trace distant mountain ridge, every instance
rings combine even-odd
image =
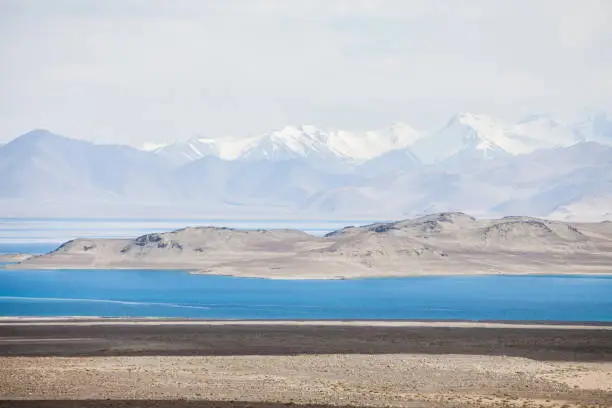
[[[33,130],[0,147],[0,211],[6,216],[55,215],[107,216],[112,209],[114,216],[150,214],[242,216],[389,219],[442,211],[465,211],[479,216],[522,215],[594,220],[612,217],[612,122],[607,114],[591,115],[576,124],[566,125],[545,116],[533,116],[516,123],[506,123],[485,115],[459,114],[439,130],[423,134],[399,122],[380,132],[325,131],[311,126],[294,127],[246,138],[197,139],[147,150],[117,145],[100,145],[56,135],[46,130]]]
[[[172,164],[178,165],[207,156],[214,156],[226,160],[272,160],[305,159],[316,165],[333,162],[358,165],[375,158],[400,150],[420,163],[431,164],[458,158],[492,158],[510,155],[526,154],[541,149],[564,147],[583,141],[596,141],[603,144],[612,144],[612,118],[605,113],[592,113],[576,123],[566,124],[544,115],[532,115],[512,124],[483,114],[461,113],[452,117],[442,128],[429,132],[418,131],[406,124],[397,122],[385,129],[374,131],[356,132],[337,130],[325,130],[312,126],[290,126],[262,134],[240,137],[205,138],[195,137],[184,142],[177,142],[149,149]]]
[[[0,197],[5,198],[73,197],[77,199],[85,197],[93,199],[137,198],[144,194],[153,199],[171,198],[171,180],[167,177],[168,166],[158,157],[129,146],[117,145],[97,145],[84,141],[66,138],[42,129],[37,129],[23,135],[0,148],[0,173],[4,175],[0,179]]]

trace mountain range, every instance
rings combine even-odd
[[[0,211],[7,216],[240,216],[390,219],[438,211],[465,211],[479,216],[526,215],[570,219],[604,219],[612,217],[612,117],[605,113],[588,114],[575,123],[566,124],[545,116],[531,116],[512,124],[483,114],[462,113],[454,116],[441,129],[422,133],[403,123],[395,123],[383,130],[360,132],[320,129],[313,126],[287,127],[267,133],[242,137],[193,138],[186,141],[139,149],[120,145],[99,145],[58,135],[46,130],[33,130],[0,147]]]

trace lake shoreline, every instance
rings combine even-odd
[[[407,273],[399,273],[375,271],[367,275],[342,275],[332,274],[302,275],[298,273],[269,275],[253,273],[228,273],[208,271],[192,267],[181,267],[177,265],[119,266],[94,266],[82,267],[70,265],[48,266],[22,264],[17,261],[13,261],[0,266],[0,270],[17,271],[21,270],[34,271],[76,270],[85,272],[90,271],[131,271],[170,272],[187,273],[191,275],[227,277],[245,279],[288,281],[328,281],[385,279],[412,278],[422,278],[433,277],[437,278],[454,277],[485,277],[489,276],[512,277],[538,276],[549,277],[593,277],[612,278],[612,272],[602,271],[597,267],[595,271],[578,273],[571,271],[566,272],[558,270],[549,271],[545,270],[541,271],[510,272],[506,271],[502,272],[491,271],[463,272],[428,271]],[[36,255],[28,255],[26,259],[36,257]],[[0,262],[4,262],[0,256]]]
[[[27,325],[38,326],[106,326],[110,325],[135,326],[154,326],[173,325],[196,326],[225,326],[229,325],[240,326],[315,326],[338,327],[432,327],[455,328],[494,328],[499,329],[508,328],[547,329],[551,328],[573,330],[577,329],[586,330],[612,330],[612,321],[557,321],[535,320],[476,320],[454,319],[312,319],[218,319],[155,317],[137,318],[125,317],[85,316],[0,316],[0,327]]]

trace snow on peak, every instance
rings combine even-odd
[[[386,129],[375,131],[358,132],[340,131],[336,131],[330,132],[330,138],[329,142],[332,149],[358,162],[363,162],[395,150],[403,149],[411,145],[422,136],[422,133],[405,124],[400,122],[396,122]]]
[[[203,157],[212,155],[227,160],[249,159],[254,160],[284,160],[294,158],[313,158],[326,159],[333,158],[344,161],[362,162],[381,155],[389,151],[407,147],[420,137],[421,133],[402,123],[395,123],[389,128],[381,131],[355,132],[336,130],[324,130],[311,125],[288,126],[265,133],[243,137],[219,138],[193,138],[187,141],[166,145],[154,150],[158,154],[167,158],[175,163],[180,164]]]
[[[140,150],[146,151],[149,152],[153,152],[164,147],[168,145],[167,143],[144,143],[144,144],[140,146]]]
[[[282,160],[299,157],[307,157],[315,154],[319,154],[323,156],[333,156],[337,154],[329,149],[327,144],[328,136],[325,132],[313,126],[286,126],[284,128],[249,138],[250,143],[246,144],[244,149],[238,153],[235,158],[261,159]]]
[[[420,132],[402,122],[394,122],[387,128],[371,131],[326,130],[310,125],[293,126],[289,125],[269,132],[241,137],[196,137],[184,142],[174,143],[165,146],[147,145],[143,150],[150,150],[176,164],[180,164],[207,156],[215,156],[225,160],[273,160],[304,159],[321,163],[331,160],[347,163],[358,164],[397,150],[408,149],[425,165],[447,160],[454,156],[461,158],[480,158],[491,159],[499,156],[526,154],[539,149],[569,146],[580,141],[594,140],[600,143],[612,144],[612,119],[603,113],[591,114],[580,122],[570,125],[557,121],[546,115],[534,115],[526,117],[515,123],[506,122],[485,114],[462,112],[453,116],[442,129],[427,133]]]
[[[511,151],[517,149],[505,135],[506,125],[502,122],[485,115],[469,113],[461,113],[454,116],[443,128],[416,141],[411,149],[423,163],[430,164],[447,160],[454,156],[491,158],[494,156],[488,151]]]
[[[544,115],[537,115],[528,117],[514,124],[505,122],[487,115],[471,113],[459,113],[452,118],[444,128],[432,133],[415,143],[412,149],[423,163],[433,163],[446,160],[455,155],[488,158],[497,157],[489,152],[495,151],[501,153],[513,155],[526,154],[538,149],[565,146],[569,146],[579,141],[574,131],[569,127]],[[478,150],[483,154],[477,155]]]

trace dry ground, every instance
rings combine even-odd
[[[68,323],[58,326],[35,326],[25,323],[17,326],[0,325],[0,400],[0,407],[58,407],[88,406],[94,408],[117,406],[129,408],[154,406],[163,408],[230,407],[256,408],[314,404],[342,406],[479,407],[612,407],[612,333],[610,329],[526,328],[353,327],[346,326],[226,325],[195,324],[72,326]]]

